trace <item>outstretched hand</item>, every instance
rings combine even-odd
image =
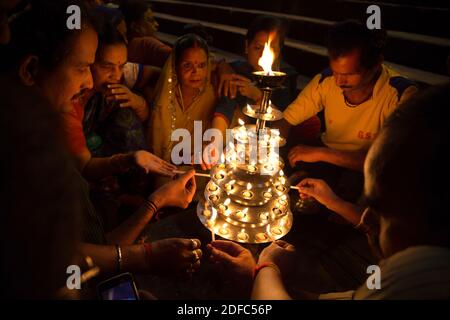
[[[189,204],[192,200],[195,194],[196,190],[195,171],[191,170],[182,175],[178,178],[174,180],[168,182],[155,191],[154,193],[150,195],[149,200],[154,202],[158,209],[168,206],[173,206],[183,208],[187,208]]]
[[[175,175],[174,170],[177,170],[176,166],[169,163],[165,161],[153,154],[147,151],[143,150],[139,150],[132,154],[134,162],[137,166],[145,170],[146,173],[156,173],[165,176],[173,177]]]
[[[329,207],[339,199],[337,195],[333,191],[325,181],[318,179],[306,178],[301,181],[297,186],[299,189],[300,197],[305,198],[312,197],[320,203],[327,207]]]
[[[288,154],[288,159],[291,166],[291,167],[295,167],[296,163],[300,161],[312,163],[322,161],[322,148],[320,147],[315,147],[304,145],[297,145],[290,150]]]

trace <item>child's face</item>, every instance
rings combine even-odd
[[[189,87],[195,89],[199,89],[203,87],[205,83],[207,76],[208,58],[206,52],[202,49],[197,47],[193,47],[185,50],[182,54],[177,66],[177,73],[180,84],[184,87]]]
[[[270,32],[261,31],[257,33],[252,41],[246,43],[247,59],[251,66],[252,65],[255,70],[262,70],[258,63],[259,60],[263,53],[265,44],[269,40]],[[274,62],[278,59],[280,52],[280,42],[277,34],[271,43],[271,47],[275,54]]]

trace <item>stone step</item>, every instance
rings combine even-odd
[[[450,2],[442,0],[394,0],[389,1],[381,0],[377,1],[357,0],[317,0],[313,1],[303,0],[229,0],[196,0],[195,3],[200,3],[266,11],[272,13],[284,13],[324,19],[332,21],[339,21],[347,19],[360,19],[366,16],[366,8],[371,4],[376,4],[380,6],[384,23],[387,29],[405,31],[414,33],[425,34],[450,38],[450,28],[448,28],[448,23],[450,15]]]
[[[402,31],[398,31],[388,30],[388,45],[385,52],[386,59],[395,63],[444,75],[448,74],[446,65],[447,57],[450,51],[450,39],[411,33]],[[250,21],[254,19],[257,15],[267,14],[267,11],[243,9],[236,7],[230,7],[173,0],[155,0],[153,3],[156,12],[169,14],[176,16],[243,28],[247,28]],[[270,13],[288,21],[290,26],[288,34],[289,38],[303,42],[323,46],[325,41],[325,36],[329,27],[333,22],[328,20],[288,14]],[[429,55],[432,51],[433,56]]]

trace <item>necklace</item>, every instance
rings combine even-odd
[[[181,87],[180,85],[177,86],[180,102],[183,112],[187,111],[186,110],[185,106],[182,92]],[[200,95],[200,91],[198,91],[192,99],[191,103],[186,107],[189,108],[199,96]]]
[[[171,115],[171,128],[173,132],[176,128],[176,108],[174,104],[173,84],[173,80],[172,77],[169,77],[168,81],[169,91],[169,99],[168,108]]]
[[[361,103],[354,104],[348,101],[348,100],[344,93],[343,94],[345,103],[348,107],[353,108],[354,108],[362,104],[372,98],[372,92],[373,94],[372,90],[367,97],[360,102]]]

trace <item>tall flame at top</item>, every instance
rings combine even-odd
[[[264,71],[267,75],[272,75],[274,74],[272,70],[272,65],[275,59],[275,53],[271,46],[271,43],[275,36],[275,32],[271,32],[273,33],[270,33],[268,41],[265,44],[264,49],[262,55],[258,61],[258,65],[262,67]]]

